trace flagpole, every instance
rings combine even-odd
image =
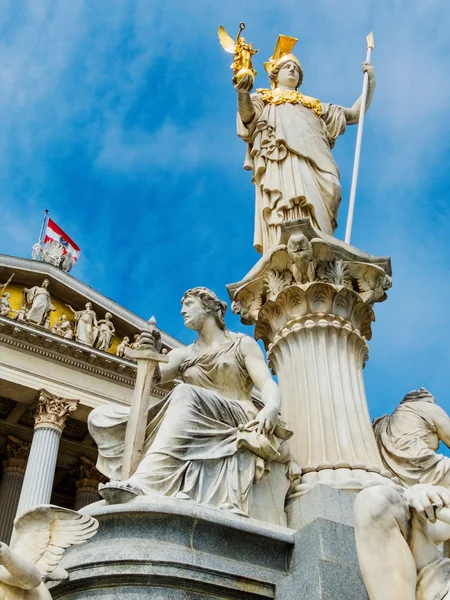
[[[39,237],[38,242],[39,243],[41,243],[44,230],[47,218],[48,218],[49,210],[45,208],[45,212],[43,221]]]
[[[365,71],[363,81],[363,88],[361,98],[361,102],[358,129],[352,178],[348,216],[345,235],[345,243],[350,244],[352,230],[358,175],[364,123],[368,90],[368,85],[369,75]],[[374,47],[374,37],[372,31],[367,37],[367,47],[366,62],[370,62],[372,50]]]

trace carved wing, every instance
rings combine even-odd
[[[234,54],[236,50],[236,44],[234,40],[230,37],[226,31],[223,26],[220,26],[218,30],[218,35],[220,43],[226,52]]]
[[[326,242],[319,238],[313,238],[310,242],[313,248],[314,258],[317,260],[331,260],[335,257],[332,248]]]
[[[375,281],[373,275],[373,270],[365,264],[359,263],[354,262],[349,264],[351,275],[356,279],[360,292],[368,292],[372,291]]]
[[[50,505],[44,505],[25,512],[15,522],[15,528],[10,546],[12,550],[35,564],[38,569],[43,576],[48,575],[56,569],[66,549],[73,545],[85,543],[94,536],[98,528],[98,521],[89,515],[83,515],[74,511]]]

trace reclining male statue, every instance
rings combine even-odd
[[[450,600],[450,560],[442,557],[436,546],[450,539],[450,459],[435,453],[441,440],[449,447],[450,437],[450,417],[437,405],[432,395],[422,388],[409,393],[392,415],[375,421],[374,429],[384,463],[400,480],[404,487],[396,489],[385,484],[364,490],[358,494],[355,503],[355,528],[358,556],[362,574],[370,600]]]
[[[150,410],[144,456],[134,474],[126,481],[120,481],[124,441],[129,408],[117,404],[95,408],[89,418],[89,430],[99,448],[98,469],[112,480],[101,491],[108,500],[108,488],[125,491],[124,500],[132,494],[159,495],[188,499],[242,515],[253,516],[275,522],[268,506],[262,507],[272,495],[282,512],[287,491],[299,476],[299,470],[291,460],[286,441],[292,435],[279,420],[280,398],[278,386],[273,380],[258,344],[249,336],[228,331],[225,326],[224,317],[227,305],[208,289],[199,287],[187,291],[183,297],[181,313],[186,326],[198,332],[198,339],[189,346],[172,350],[168,355],[169,363],[160,365],[159,382],[164,383],[178,378],[182,380],[165,399]],[[256,407],[251,395],[254,384],[260,390],[263,407]],[[141,335],[141,344],[149,344],[148,332]],[[251,508],[255,502],[261,509],[257,515]],[[258,490],[264,490],[265,498],[257,500]],[[276,478],[269,490],[265,487],[272,477]]]

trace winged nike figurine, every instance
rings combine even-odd
[[[226,52],[234,54],[234,61],[230,67],[234,72],[233,82],[237,83],[246,75],[251,75],[253,79],[257,74],[252,64],[252,56],[259,52],[253,48],[253,43],[247,45],[245,38],[240,36],[245,27],[245,23],[240,22],[239,30],[235,42],[226,31],[223,26],[219,26],[218,33],[219,41]]]
[[[56,506],[44,505],[27,511],[17,518],[10,547],[0,542],[0,600],[51,600],[51,596],[44,583],[44,578],[62,580],[68,577],[67,572],[58,565],[66,549],[73,545],[83,544],[96,534],[99,522],[90,516]]]

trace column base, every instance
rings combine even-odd
[[[289,498],[289,502],[311,491],[315,486],[320,484],[326,486],[339,490],[356,493],[366,488],[381,484],[397,486],[399,483],[398,479],[394,477],[390,471],[380,469],[379,467],[367,467],[362,464],[360,465],[337,466],[329,465],[320,465],[316,468],[303,467],[303,473],[301,477],[300,484],[296,486],[294,493]]]
[[[298,529],[294,535],[295,544],[291,560],[291,574],[277,589],[276,597],[285,600],[297,600],[304,598],[310,600],[368,600],[367,593],[359,569],[354,536],[353,517],[353,507],[355,494],[341,490],[337,490],[324,485],[317,485],[311,493],[291,503],[288,508],[288,522],[291,528]]]

